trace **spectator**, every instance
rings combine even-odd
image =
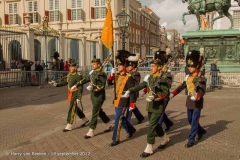
[[[26,82],[31,82],[31,74],[30,70],[31,72],[31,67],[34,63],[32,61],[28,60],[26,61],[25,59],[24,64],[25,65],[23,65],[26,72],[27,70],[26,77]]]
[[[53,49],[54,54],[53,55],[53,56],[56,61],[57,63],[58,61],[59,53],[55,50],[57,49]]]
[[[45,67],[45,63],[44,60],[42,60],[41,65],[43,68],[44,70],[46,66]]]
[[[43,72],[43,68],[40,64],[40,61],[37,61],[35,67],[35,71],[39,71],[37,72],[36,73],[36,79],[37,77],[36,82],[40,82],[40,77],[42,70]]]
[[[59,69],[58,62],[54,59],[53,58],[52,71],[55,71],[53,72],[54,76],[54,80],[57,80],[58,78],[58,72],[57,72]]]
[[[69,66],[68,61],[66,61],[64,67],[64,71],[69,71]]]
[[[3,65],[1,60],[0,62],[0,71],[4,70],[3,69]]]
[[[221,87],[219,83],[219,81],[218,72],[221,70],[218,69],[216,63],[217,65],[217,60],[214,60],[212,64],[211,65],[211,71],[212,81],[211,85],[212,87],[217,86],[219,90]]]
[[[60,64],[60,71],[64,71],[64,64],[63,59],[61,59]]]

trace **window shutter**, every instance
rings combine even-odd
[[[5,14],[5,24],[8,25],[9,25],[9,15],[7,14]]]
[[[23,24],[25,24],[25,18],[24,18],[27,14],[28,13],[23,13]]]
[[[49,11],[45,11],[45,16],[47,16],[47,20],[49,23],[49,17],[50,19],[49,15]]]
[[[72,17],[71,13],[72,15],[71,9],[67,9],[68,20],[71,21],[72,19],[72,18],[71,15]]]
[[[91,8],[91,19],[95,19],[94,10],[96,8],[92,7]]]

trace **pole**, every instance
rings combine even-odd
[[[122,49],[125,50],[125,29],[123,29],[122,32]]]
[[[45,37],[45,54],[46,54],[46,58],[45,58],[46,62],[45,63],[46,63],[45,68],[46,70],[48,69],[48,65],[47,65],[47,41],[46,38],[48,37],[46,35],[44,36]],[[44,33],[45,34],[45,33]]]

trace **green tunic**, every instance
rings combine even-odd
[[[107,77],[105,72],[103,72],[98,69],[96,70],[95,70],[89,75],[82,80],[77,83],[77,86],[88,83],[89,81],[91,86],[92,84],[93,89],[91,93],[91,100],[94,101],[104,101],[105,99],[105,93],[106,77]]]
[[[147,90],[148,94],[151,90],[153,92],[154,100],[150,102],[147,102],[146,110],[149,112],[157,113],[161,113],[163,112],[163,108],[164,104],[163,99],[162,97],[166,97],[169,93],[169,89],[168,80],[166,77],[162,77],[159,84],[160,87],[154,87],[154,82],[158,79],[157,75],[155,76],[151,75],[148,79],[148,83],[144,81],[137,86],[128,90],[131,92],[136,92],[146,87],[147,87]]]

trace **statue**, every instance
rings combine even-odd
[[[228,11],[231,6],[231,0],[182,0],[183,3],[188,2],[189,6],[188,7],[189,12],[187,12],[183,13],[182,18],[183,23],[186,24],[185,15],[188,15],[195,14],[197,18],[198,24],[198,30],[200,30],[201,24],[200,14],[204,14],[204,15],[208,12],[217,11],[219,15],[219,16],[213,19],[212,24],[213,25],[216,20],[221,18],[225,16],[228,17],[231,23],[231,25],[229,28],[229,29],[233,29],[234,23],[233,25],[233,20],[232,16]],[[240,5],[240,0],[233,0],[238,2],[238,5]]]

